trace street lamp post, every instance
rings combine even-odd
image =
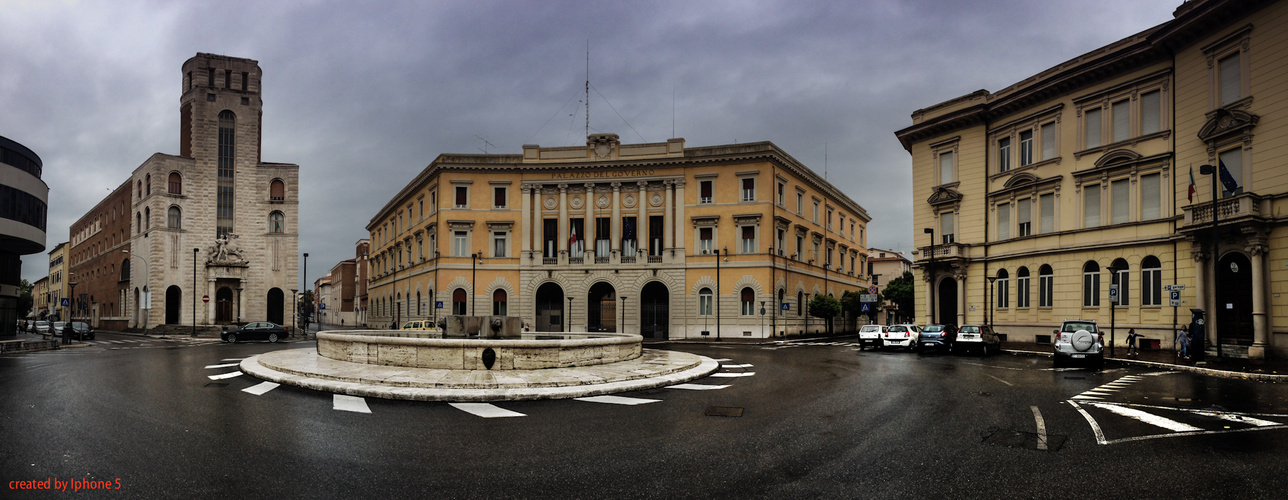
[[[477,295],[476,293],[477,283],[476,277],[477,263],[481,258],[479,252],[476,252],[471,255],[471,267],[472,271],[471,284],[471,315],[477,315],[475,303]]]
[[[878,273],[874,273],[870,275],[872,282],[872,286],[875,286],[879,287],[879,278],[883,275]],[[880,302],[874,302],[872,307],[872,311],[871,318],[874,323],[877,322],[876,318],[879,313],[877,310],[876,304],[880,304]]]
[[[240,286],[236,289],[237,293],[237,323],[239,324],[241,323],[240,308],[241,301],[240,300],[240,296],[243,290],[244,289]]]
[[[1219,243],[1218,238],[1218,197],[1219,191],[1217,185],[1219,178],[1219,169],[1212,165],[1202,165],[1199,172],[1203,175],[1211,175],[1211,205],[1212,219],[1210,240],[1212,248],[1211,257],[1213,271],[1213,284],[1212,289],[1218,294],[1220,290],[1218,282],[1220,273],[1215,271],[1218,264]],[[1214,338],[1217,350],[1216,357],[1218,361],[1222,358],[1222,345],[1219,338],[1220,331],[1216,331]],[[1212,307],[1212,317],[1208,319],[1208,323],[1215,326],[1218,311],[1216,307]],[[1199,350],[1198,354],[1202,360],[1203,351]],[[1213,331],[1214,329],[1205,328],[1206,331]]]
[[[935,270],[934,266],[935,248],[935,243],[934,228],[924,228],[922,233],[930,234],[930,256],[928,265],[930,277],[929,288],[929,296],[930,300],[928,304],[932,324],[936,324],[935,297],[934,298],[935,286]]]
[[[621,323],[619,326],[619,330],[621,333],[625,333],[625,323],[624,318],[627,296],[619,296],[622,303],[621,319]]]
[[[62,339],[63,344],[70,344],[70,338],[69,329],[74,318],[76,302],[74,289],[79,284],[73,280],[68,283],[70,288],[69,295],[69,310],[67,316],[67,320],[64,324],[62,333],[63,341]]]
[[[566,327],[568,333],[571,333],[571,326],[572,306],[573,298],[570,294],[567,298],[569,304],[567,313],[566,322],[567,326]]]
[[[194,248],[193,251],[194,256],[193,263],[193,280],[192,303],[192,326],[191,337],[196,337],[196,324],[197,320],[196,315],[196,298],[198,287],[196,275],[197,263],[198,254],[200,250],[199,248]]]
[[[763,329],[764,327],[764,317],[766,313],[765,306],[765,301],[761,301],[761,308],[760,312],[761,320],[761,328],[762,338],[765,338]]]
[[[802,306],[804,315],[804,328],[803,335],[808,335],[808,321],[810,316],[809,307],[811,293],[805,293],[805,304]]]
[[[1109,305],[1111,313],[1111,326],[1110,328],[1111,336],[1109,348],[1111,357],[1114,356],[1115,332],[1115,314],[1120,295],[1111,295]],[[1119,278],[1119,273],[1126,270],[1125,268],[1119,268],[1111,264],[1107,269],[1111,275],[1111,283]],[[1120,279],[1119,285],[1120,287],[1122,282]]]
[[[296,332],[296,318],[299,312],[299,304],[298,289],[291,289],[292,293],[293,303],[292,327],[291,331],[292,335]]]
[[[147,303],[147,297],[149,290],[147,283],[150,276],[148,262],[145,258],[140,258],[140,261],[144,263],[144,269],[145,273],[144,282],[142,289],[143,294],[140,298],[140,302]],[[142,329],[146,332],[147,318],[146,308],[141,307],[136,307],[145,311],[142,315],[143,317],[143,325]],[[123,249],[122,252],[131,258],[135,256],[128,251],[130,250]],[[130,280],[133,281],[132,273]],[[136,304],[136,306],[140,306],[142,305]]]
[[[308,290],[307,279],[307,261],[309,254],[306,252],[303,253],[303,262],[302,289],[306,294]],[[303,338],[307,339],[308,335],[309,321],[310,318],[306,313],[301,321],[303,330]],[[309,306],[306,312],[311,311],[311,300]]]
[[[727,256],[727,247],[717,252],[716,268],[717,270],[716,290],[715,305],[717,320],[717,341],[721,341],[721,308],[719,302],[721,298],[721,290],[720,267],[721,260]]]
[[[996,301],[993,295],[993,286],[998,277],[996,276],[988,276],[987,278],[989,285],[989,308],[987,324],[991,329],[993,326],[993,321]]]

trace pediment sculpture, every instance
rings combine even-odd
[[[230,232],[226,237],[221,238],[217,237],[213,245],[207,248],[207,265],[246,265],[248,262],[243,255],[242,251],[235,241],[239,235]]]

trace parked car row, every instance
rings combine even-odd
[[[859,333],[860,349],[872,348],[896,347],[911,351],[945,350],[952,353],[971,350],[978,351],[985,355],[997,351],[1000,347],[1000,338],[988,325],[966,325],[959,329],[952,325],[935,324],[923,327],[913,324],[879,325],[871,324],[861,326]]]

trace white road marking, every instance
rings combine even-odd
[[[1074,401],[1069,401],[1069,404],[1075,408],[1078,412],[1082,414],[1092,428],[1094,436],[1095,436],[1097,443],[1103,445],[1108,444],[1100,427],[1097,422],[1093,417]]]
[[[1063,367],[1059,368],[1045,368],[1039,370],[1046,371],[1051,371],[1060,372],[1067,371],[1080,370],[1083,368],[1073,367]]]
[[[599,396],[573,398],[578,401],[612,404],[623,405],[639,405],[661,401],[662,400],[625,397],[607,395]]]
[[[280,386],[278,383],[270,382],[263,382],[259,384],[248,388],[243,389],[243,391],[254,395],[259,396]]]
[[[722,364],[723,369],[724,368],[750,368],[754,366],[751,364]]]
[[[333,396],[333,409],[336,410],[370,414],[371,412],[366,403],[364,398],[337,394]]]
[[[1141,421],[1145,423],[1170,430],[1176,432],[1195,432],[1202,431],[1203,429],[1135,409],[1108,403],[1088,403],[1094,406],[1111,411],[1116,414]]]
[[[726,378],[745,377],[754,376],[755,372],[729,373],[722,372],[720,373],[714,373],[709,376],[713,377]]]
[[[985,374],[985,375],[1001,382],[1009,386],[1015,387],[1013,386],[1015,385],[1005,380],[990,374]]]
[[[1156,372],[1138,375],[1141,376],[1158,376],[1178,373],[1180,372],[1174,371],[1166,371],[1162,372]]]
[[[231,378],[243,375],[242,371],[235,371],[233,372],[208,376],[209,379],[214,380],[219,380],[224,379]]]
[[[240,363],[229,363],[225,364],[208,365],[203,368],[207,369],[215,369],[232,367],[239,366]]]
[[[686,383],[666,387],[673,389],[698,390],[716,390],[731,387],[727,385],[693,384]]]
[[[966,362],[964,364],[972,365],[990,368],[1003,369],[1017,371],[1023,371],[1026,369],[1022,368],[1007,367],[988,365],[980,363]]]
[[[1288,415],[1278,414],[1245,413],[1229,412],[1223,412],[1183,408],[1138,404],[1118,403],[1119,405],[1137,408],[1146,408],[1190,413],[1202,416],[1216,418],[1233,422],[1253,425],[1259,427],[1282,426],[1287,425],[1283,423],[1255,418],[1257,416],[1264,417],[1283,418],[1288,417]]]
[[[487,418],[524,417],[524,414],[504,409],[489,403],[449,403],[453,407],[480,417]]]
[[[713,360],[720,362],[731,361],[731,359],[727,358],[717,358]]]
[[[1031,409],[1034,415],[1036,422],[1036,426],[1038,438],[1037,449],[1040,450],[1048,450],[1047,441],[1047,435],[1044,420],[1037,406],[1031,406]]]
[[[229,361],[241,361],[247,358],[226,358],[221,360],[226,362]]]
[[[109,342],[114,344],[118,344],[125,343],[125,342],[117,340],[110,340],[106,342]]]
[[[1098,400],[1102,398],[1100,398],[1095,396],[1077,395],[1072,398],[1072,399],[1079,400]]]

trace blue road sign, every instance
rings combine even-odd
[[[62,307],[70,307],[70,299],[68,298],[61,298],[61,302],[60,302]]]
[[[442,301],[436,301],[435,305],[436,309],[440,309],[444,308],[444,302]]]
[[[861,303],[861,312],[870,312],[870,303]]]
[[[787,302],[783,303],[781,309],[784,311],[788,311],[790,310],[790,306],[789,303],[785,303]]]

